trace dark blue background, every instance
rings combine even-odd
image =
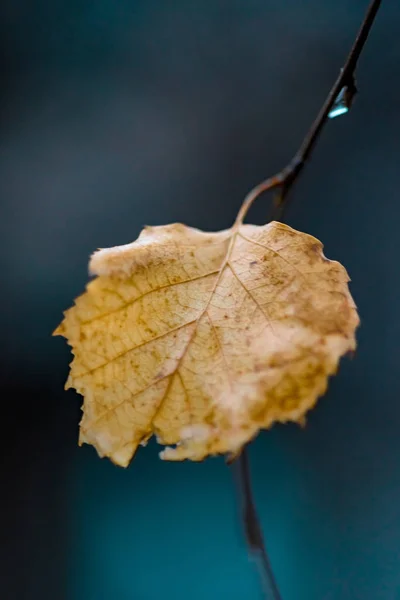
[[[49,335],[87,281],[87,258],[94,249],[135,240],[143,225],[179,221],[211,231],[230,226],[247,190],[283,166],[296,150],[342,65],[367,5],[362,0],[216,0],[208,1],[106,0],[3,0],[0,10],[2,73],[0,150],[1,336],[0,359],[2,462],[0,588],[5,600],[206,600],[261,598],[257,575],[248,559],[238,519],[232,474],[220,458],[197,464],[171,464],[159,462],[155,443],[140,451],[128,471],[98,459],[92,447],[76,448],[81,398],[63,389],[71,356],[65,342]],[[323,240],[327,257],[343,261],[353,280],[351,287],[362,318],[356,358],[344,361],[339,375],[311,415],[305,431],[289,424],[261,434],[250,449],[255,491],[271,558],[284,600],[395,600],[400,598],[400,389],[399,374],[400,300],[399,271],[400,3],[384,1],[356,74],[360,91],[351,114],[328,123],[313,158],[293,191],[288,223]],[[254,223],[265,223],[269,198],[260,198],[249,217]]]

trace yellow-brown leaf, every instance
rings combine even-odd
[[[66,387],[73,387],[84,396],[83,415],[80,428],[80,443],[93,443],[100,456],[109,456],[116,464],[127,466],[139,445],[155,434],[161,444],[178,446],[163,450],[162,457],[169,460],[201,460],[209,455],[223,453],[236,454],[262,428],[267,428],[277,421],[303,421],[305,414],[326,390],[328,376],[335,372],[341,355],[355,348],[355,330],[359,323],[357,312],[348,288],[348,276],[343,266],[324,257],[321,243],[313,237],[276,222],[261,227],[240,224],[227,231],[208,233],[179,224],[145,228],[135,242],[124,246],[96,251],[90,260],[90,271],[97,276],[66,313],[64,320],[55,333],[66,337],[73,350],[74,357]]]

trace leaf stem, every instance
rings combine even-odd
[[[240,209],[235,222],[236,227],[240,226],[254,201],[263,193],[272,189],[279,189],[275,202],[275,208],[278,214],[275,220],[282,220],[285,205],[288,193],[299,176],[311,154],[326,122],[329,114],[340,92],[347,86],[354,86],[354,76],[358,61],[380,6],[382,0],[372,0],[368,8],[355,40],[344,64],[323,105],[305,137],[300,147],[292,159],[281,171],[257,185],[248,193]]]
[[[287,195],[302,171],[313,150],[330,113],[340,92],[347,86],[352,87],[354,94],[355,90],[354,77],[357,63],[362,51],[381,4],[381,0],[372,0],[344,65],[330,91],[321,109],[294,157],[280,172],[260,183],[248,193],[239,211],[234,225],[236,229],[242,224],[253,202],[263,193],[272,189],[279,190],[275,202],[276,220],[282,220],[284,209],[287,204]],[[280,592],[276,583],[265,546],[260,523],[256,510],[252,491],[247,448],[244,448],[239,456],[233,463],[237,476],[237,481],[242,507],[242,515],[247,544],[251,555],[257,560],[263,586],[265,600],[281,600]]]

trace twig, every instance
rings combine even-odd
[[[264,597],[269,600],[281,600],[281,598],[277,584],[275,580],[267,552],[265,546],[261,526],[256,512],[251,485],[250,469],[248,457],[248,450],[245,446],[240,455],[233,464],[237,481],[238,492],[241,500],[243,520],[246,540],[252,556],[255,560],[258,567],[263,588]]]
[[[275,207],[278,212],[276,219],[282,219],[288,193],[299,176],[311,154],[339,94],[348,86],[355,94],[354,75],[359,58],[381,4],[381,0],[372,0],[369,6],[359,31],[345,63],[327,97],[320,111],[296,154],[286,167],[275,175],[262,182],[250,191],[244,201],[235,222],[236,228],[242,224],[249,209],[258,196],[271,189],[279,189],[279,193],[276,199]],[[282,600],[273,574],[264,543],[261,526],[256,511],[251,487],[249,466],[246,447],[242,452],[233,464],[237,474],[238,485],[241,498],[243,521],[246,538],[250,552],[257,560],[263,584],[265,600]]]
[[[260,183],[248,193],[240,209],[235,222],[236,226],[242,224],[247,213],[254,201],[263,193],[272,189],[279,189],[279,193],[275,203],[278,210],[278,217],[282,220],[285,201],[289,191],[299,176],[311,154],[326,122],[329,114],[340,92],[346,87],[354,85],[354,75],[358,60],[365,44],[382,0],[372,0],[346,61],[327,97],[320,111],[303,141],[299,149],[290,162],[278,173]]]

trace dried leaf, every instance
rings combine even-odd
[[[279,223],[274,222],[261,227],[240,224],[227,231],[208,233],[179,224],[145,228],[135,243],[97,251],[90,260],[90,272],[98,276],[88,284],[87,290],[65,314],[65,319],[54,333],[66,337],[73,350],[74,357],[66,387],[73,387],[84,396],[83,416],[80,428],[80,443],[94,444],[100,456],[107,456],[118,465],[127,466],[138,447],[155,434],[161,444],[177,446],[163,450],[162,457],[168,460],[201,460],[208,455],[223,453],[234,455],[262,428],[268,428],[275,422],[295,421],[302,423],[306,413],[326,390],[328,376],[335,373],[341,356],[356,347],[355,330],[359,323],[357,312],[348,288],[348,276],[343,266],[324,257],[319,240]]]

